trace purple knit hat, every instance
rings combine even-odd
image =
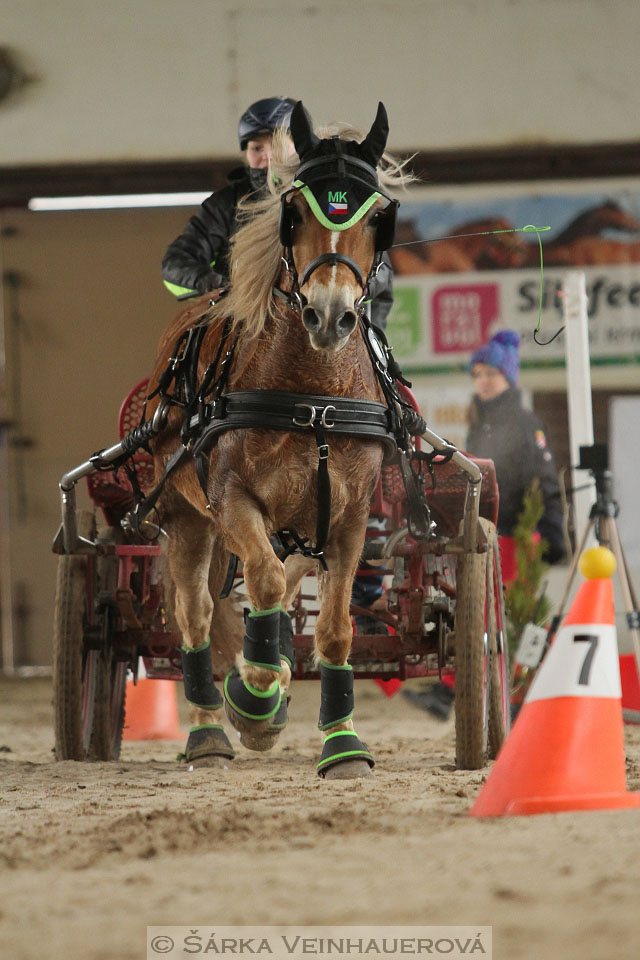
[[[487,344],[475,351],[472,355],[469,365],[470,370],[475,364],[480,363],[492,366],[500,370],[512,386],[517,383],[519,374],[519,361],[518,350],[521,338],[514,330],[502,330],[489,340]]]

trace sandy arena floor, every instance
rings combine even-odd
[[[271,755],[240,753],[229,769],[186,771],[174,763],[178,742],[125,743],[121,761],[113,764],[54,763],[50,684],[46,679],[0,681],[0,946],[5,960],[144,960],[147,925],[292,924],[493,925],[494,960],[636,960],[640,954],[640,912],[637,904],[640,873],[640,811],[602,812],[477,821],[466,815],[488,771],[459,772],[454,769],[453,721],[441,724],[407,704],[400,695],[387,701],[372,682],[359,682],[356,692],[357,729],[377,757],[376,775],[368,781],[324,782],[316,778],[318,686],[308,681],[295,687],[291,723]],[[629,789],[640,789],[640,728],[627,728]]]

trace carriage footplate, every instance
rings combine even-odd
[[[220,724],[204,724],[191,727],[184,753],[178,754],[177,761],[187,763],[211,757],[233,759],[235,755],[234,749]]]
[[[249,749],[263,751],[271,748],[287,721],[286,702],[283,698],[278,677],[274,679],[267,689],[259,689],[241,676],[235,667],[225,678],[224,687],[225,710],[231,722],[239,732],[241,743]],[[249,665],[278,674],[282,672],[280,648],[280,628],[282,609],[278,607],[272,610],[253,612],[245,616],[244,658]]]
[[[350,763],[355,760],[363,760],[371,769],[375,762],[369,750],[352,730],[337,730],[330,732],[332,728],[345,723],[351,719],[354,707],[353,673],[350,665],[334,665],[320,661],[321,687],[321,702],[318,728],[323,731],[328,731],[323,746],[322,754],[317,767],[318,776],[324,777],[328,770],[344,763]]]

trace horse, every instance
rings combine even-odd
[[[158,481],[167,472],[160,500],[162,523],[168,534],[168,561],[175,594],[175,617],[183,638],[182,659],[185,689],[192,720],[184,760],[214,764],[235,754],[222,726],[222,708],[247,748],[260,751],[271,748],[286,723],[294,651],[289,607],[304,575],[315,569],[320,581],[320,608],[315,634],[315,660],[321,676],[320,728],[324,738],[317,773],[328,778],[368,777],[375,761],[353,728],[353,674],[348,662],[352,633],[349,611],[352,582],[362,553],[370,501],[389,440],[383,389],[371,358],[372,329],[364,319],[364,300],[384,249],[391,245],[397,202],[384,191],[410,178],[384,151],[388,134],[387,114],[382,103],[366,137],[346,125],[315,133],[305,107],[298,101],[289,120],[295,154],[284,131],[275,135],[268,196],[241,203],[242,223],[231,242],[231,281],[227,296],[199,299],[172,322],[161,338],[150,384],[149,416],[160,416],[162,391],[152,397],[176,359],[176,341],[198,328],[201,338],[196,374],[199,384],[212,368],[225,388],[216,401],[242,428],[215,418],[199,441],[200,477],[195,456],[180,460],[180,432],[186,416],[176,404],[169,404],[166,424],[152,445]],[[243,647],[220,692],[214,681],[211,654],[224,646],[225,638],[208,637],[213,611],[227,567],[229,552],[240,558],[251,609],[245,616]],[[337,433],[340,418],[349,419],[349,406],[364,410],[377,427],[354,424],[352,432]],[[278,533],[301,551],[283,560],[276,553],[271,539]],[[178,455],[180,463],[168,471],[167,464]],[[210,438],[216,424],[225,428]]]
[[[612,199],[585,210],[576,217],[554,238],[546,242],[544,246],[545,263],[549,266],[590,265],[640,262],[640,243],[636,241],[622,242],[601,235],[609,230],[621,233],[638,233],[640,229],[639,221]],[[539,249],[537,244],[528,244],[529,251],[525,265],[536,265],[539,261]]]

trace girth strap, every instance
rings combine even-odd
[[[232,429],[259,428],[292,431],[307,431],[320,426],[330,434],[352,435],[382,441],[388,457],[396,452],[396,442],[390,426],[389,410],[386,405],[374,401],[328,396],[296,394],[282,391],[247,390],[228,393],[210,405],[210,419],[205,425],[193,448],[195,454],[208,449],[221,433]]]

